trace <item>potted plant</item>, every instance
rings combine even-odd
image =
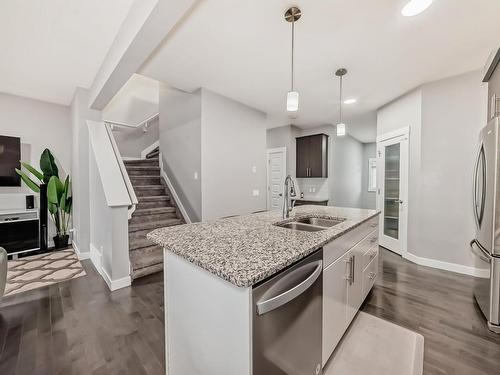
[[[63,183],[59,178],[59,172],[53,156],[49,149],[45,149],[42,154],[40,160],[40,171],[27,163],[21,161],[21,165],[34,176],[36,180],[32,179],[29,175],[18,169],[16,171],[27,186],[36,193],[40,193],[41,201],[47,201],[48,210],[56,227],[57,234],[53,237],[55,248],[67,247],[69,238],[69,222],[71,214],[72,204],[72,198],[69,174]],[[41,211],[45,205],[41,203]]]

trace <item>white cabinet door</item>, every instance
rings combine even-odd
[[[322,360],[324,366],[347,328],[348,324],[346,317],[347,301],[347,287],[348,281],[346,278],[349,271],[349,266],[348,261],[352,253],[349,252],[327,267],[323,272],[323,341]]]
[[[347,325],[349,325],[359,309],[363,301],[363,257],[366,250],[365,245],[366,239],[349,251],[348,255],[349,257],[347,264],[351,268],[347,285],[348,294],[347,295]]]

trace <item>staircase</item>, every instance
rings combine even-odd
[[[132,280],[163,270],[163,249],[146,238],[146,234],[157,228],[180,225],[185,223],[172,200],[168,189],[160,175],[158,153],[152,152],[147,159],[139,160],[130,160],[124,161],[125,166],[139,202],[129,222],[129,249]]]

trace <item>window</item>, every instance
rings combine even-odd
[[[377,187],[377,165],[376,158],[369,158],[368,175],[368,191],[371,192],[375,192]]]

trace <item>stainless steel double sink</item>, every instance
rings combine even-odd
[[[300,218],[294,221],[283,223],[274,224],[277,226],[293,230],[300,231],[314,232],[321,231],[342,223],[346,219],[335,219],[319,217],[307,217],[303,218]]]

